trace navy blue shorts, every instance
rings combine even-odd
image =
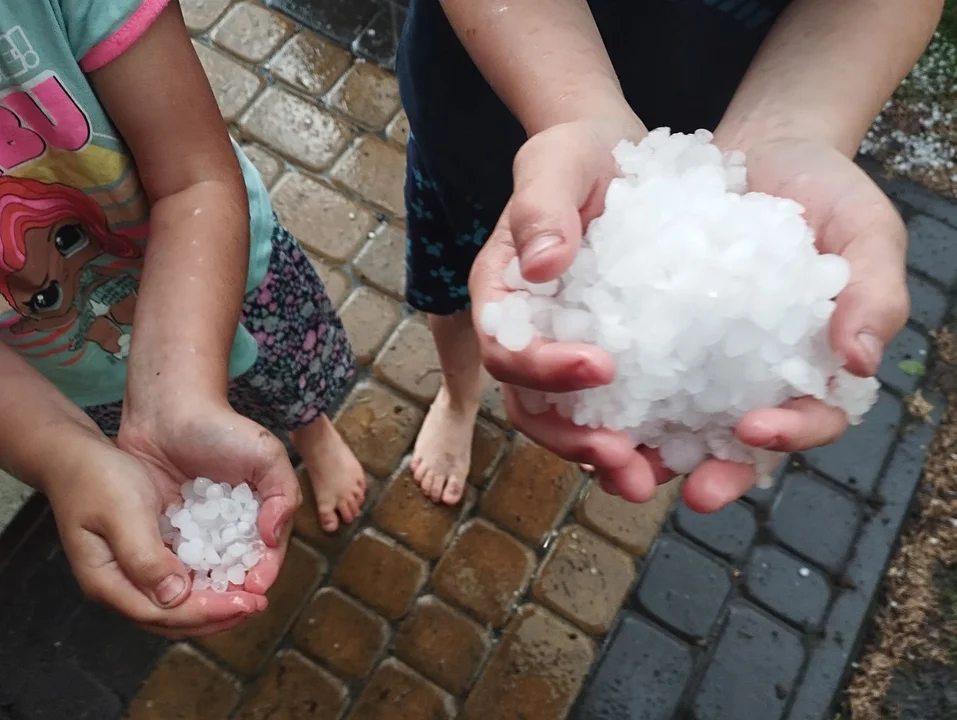
[[[448,315],[469,310],[468,279],[472,264],[497,222],[501,208],[487,208],[466,194],[438,184],[430,177],[413,135],[408,140],[405,191],[407,237],[406,256],[406,299],[411,306],[421,311],[437,315]]]

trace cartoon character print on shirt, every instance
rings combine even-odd
[[[6,326],[13,338],[43,332],[43,338],[24,344],[13,343],[18,351],[41,347],[45,354],[65,353],[65,362],[76,362],[90,343],[96,343],[114,362],[127,358],[143,250],[131,233],[111,231],[104,212],[98,203],[83,192],[67,186],[8,176],[0,178],[0,292],[19,316]]]

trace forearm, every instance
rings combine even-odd
[[[109,442],[89,417],[6,345],[0,342],[0,376],[2,383],[0,394],[0,467],[34,488],[47,492],[51,484],[58,479],[68,479],[72,471],[70,458],[77,456],[73,449],[91,442]]]
[[[128,379],[128,397],[134,409],[146,387],[171,383],[171,391],[195,393],[226,398],[229,357],[239,321],[247,274],[249,247],[248,207],[244,188],[236,170],[236,176],[223,181],[203,181],[157,201],[152,210],[150,239],[137,303]]]
[[[554,125],[579,119],[585,115],[629,118],[634,117],[622,94],[618,80],[588,6],[584,0],[528,0],[504,5],[486,0],[442,0],[442,5],[453,28],[478,68],[494,90],[531,135]]]
[[[923,52],[939,20],[943,0],[797,0],[782,14],[750,67],[723,120],[720,134],[724,143],[745,148],[751,141],[795,136],[822,140],[852,157],[880,109]]]

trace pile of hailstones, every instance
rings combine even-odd
[[[509,351],[523,350],[536,335],[549,339],[597,345],[612,355],[618,371],[612,385],[566,394],[521,391],[521,401],[529,412],[540,413],[552,407],[577,424],[628,432],[634,443],[660,449],[663,462],[677,473],[688,473],[709,457],[754,465],[764,487],[781,456],[745,445],[733,433],[736,423],[748,410],[777,407],[792,397],[812,396],[845,411],[851,423],[857,424],[877,399],[878,381],[851,376],[828,343],[828,328],[836,297],[849,281],[850,268],[842,257],[817,252],[814,234],[803,218],[804,209],[794,201],[747,190],[744,154],[721,152],[704,129],[687,136],[661,128],[650,133],[638,146],[622,141],[613,153],[622,174],[608,188],[604,213],[588,226],[581,250],[570,269],[555,281],[535,285],[523,280],[516,259],[506,270],[505,282],[511,291],[500,303],[486,304],[481,313],[481,328]]]
[[[181,485],[182,504],[171,504],[160,518],[160,530],[163,541],[172,548],[184,565],[194,573],[193,589],[226,592],[230,586],[242,587],[247,573],[262,559],[266,548],[259,535],[257,520],[262,498],[245,483],[234,488],[226,483],[216,483],[204,477]]]

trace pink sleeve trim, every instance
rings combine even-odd
[[[143,0],[141,5],[115,33],[95,46],[80,60],[80,68],[87,73],[93,72],[107,65],[125,52],[143,36],[171,0]]]

